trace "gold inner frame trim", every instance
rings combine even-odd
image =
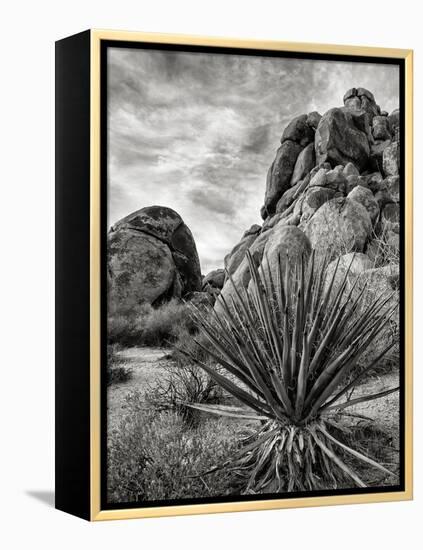
[[[90,117],[90,331],[90,468],[91,475],[90,498],[91,521],[219,513],[319,506],[368,503],[409,500],[413,499],[413,448],[412,433],[413,387],[412,373],[413,317],[412,303],[413,289],[413,72],[413,51],[408,49],[397,49],[373,47],[253,40],[108,30],[91,30]],[[190,46],[206,46],[308,53],[393,58],[405,60],[405,280],[405,315],[403,321],[405,325],[405,408],[405,443],[404,448],[405,490],[392,492],[276,499],[255,501],[239,501],[205,504],[173,505],[150,508],[134,508],[101,510],[101,417],[100,364],[101,340],[100,333],[101,273],[100,182],[101,178],[100,167],[100,40],[175,44]]]

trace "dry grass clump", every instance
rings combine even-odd
[[[110,385],[118,383],[125,382],[131,379],[133,375],[132,369],[128,366],[124,360],[120,359],[118,352],[118,346],[114,345],[108,345],[107,350],[107,385]]]
[[[205,478],[201,473],[212,468],[216,461],[223,461],[229,455],[236,451],[237,427],[226,423],[222,420],[206,419],[198,429],[188,429],[182,417],[172,412],[158,412],[145,410],[145,405],[136,395],[131,397],[132,401],[128,414],[124,417],[118,429],[109,435],[108,448],[108,489],[109,501],[118,503],[144,501],[155,501],[188,498],[203,498],[209,496],[223,496],[237,491],[237,478],[228,472],[217,472]]]
[[[397,242],[392,240],[395,235],[392,231],[385,227],[379,231],[373,233],[369,252],[375,268],[376,267],[382,267],[390,265],[399,265],[400,261],[400,250]]]
[[[118,310],[109,312],[108,323],[108,339],[110,344],[117,343],[124,346],[167,346],[176,341],[182,331],[192,335],[195,331],[195,326],[187,304],[175,299],[156,308],[148,304],[136,305],[128,310],[122,311]]]
[[[189,405],[193,404],[214,404],[218,403],[222,400],[223,392],[220,386],[206,373],[201,368],[194,364],[178,365],[173,363],[164,367],[165,372],[153,385],[149,387],[145,395],[145,399],[148,405],[159,411],[167,411],[171,410],[180,415],[188,427],[195,427],[199,425],[200,419],[203,414]]]

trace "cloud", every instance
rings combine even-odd
[[[260,223],[259,209],[263,201],[267,169],[273,159],[284,128],[294,116],[315,110],[323,113],[331,107],[342,105],[343,92],[352,87],[364,86],[373,92],[382,109],[390,111],[398,106],[398,69],[390,65],[353,63],[196,53],[170,52],[155,50],[108,48],[108,113],[109,143],[108,220],[109,226],[129,213],[145,206],[158,204],[171,207],[179,213],[192,231],[196,240],[203,272],[223,265],[223,258],[238,241],[244,231],[254,223]]]
[[[192,191],[191,196],[191,200],[194,206],[207,211],[211,214],[229,216],[234,216],[236,213],[236,203],[228,200],[224,193],[224,190],[216,189],[209,189],[203,188]]]

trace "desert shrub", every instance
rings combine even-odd
[[[127,346],[141,345],[150,346],[168,346],[175,342],[182,334],[189,336],[195,333],[196,327],[188,305],[182,301],[174,299],[155,308],[147,304],[135,307],[125,311],[110,311],[108,321],[108,340],[110,344],[117,343]]]
[[[114,366],[108,368],[107,375],[107,385],[112,385],[112,384],[125,382],[131,379],[133,374],[132,370],[126,366],[122,365]]]
[[[184,331],[189,334],[195,332],[196,328],[194,322],[190,313],[189,306],[183,302],[172,300],[156,309],[152,308],[142,321],[142,340],[145,345],[158,345],[169,344],[176,341],[181,331]]]
[[[223,420],[207,419],[200,429],[187,430],[182,418],[173,412],[157,412],[145,410],[145,403],[135,394],[130,399],[129,413],[124,417],[118,429],[109,434],[107,459],[108,467],[108,493],[110,502],[132,502],[139,501],[190,498],[227,495],[237,490],[237,479],[229,472],[215,472],[205,477],[201,474],[212,469],[229,454],[236,450],[234,432],[235,426],[226,424]]]
[[[388,265],[399,264],[400,260],[400,255],[399,248],[391,241],[389,236],[393,233],[387,228],[383,228],[379,231],[372,234],[370,255],[374,264],[374,267],[383,267]]]
[[[387,341],[374,360],[347,382],[347,377],[388,324],[396,308],[387,308],[384,295],[363,303],[363,293],[354,294],[354,285],[347,291],[349,267],[339,283],[335,285],[339,261],[328,284],[325,283],[327,262],[316,262],[314,254],[292,265],[288,258],[279,257],[277,267],[273,274],[267,263],[259,270],[247,250],[247,258],[252,278],[248,290],[239,290],[234,284],[231,308],[224,300],[220,301],[220,326],[213,325],[205,315],[196,314],[197,322],[209,340],[208,353],[225,370],[225,377],[211,365],[191,358],[241,403],[241,407],[197,404],[193,406],[206,412],[260,422],[254,435],[242,441],[242,450],[222,465],[229,471],[236,471],[245,477],[243,491],[249,493],[311,490],[344,486],[352,481],[356,486],[365,487],[365,482],[359,477],[357,468],[349,465],[347,456],[356,464],[361,463],[376,469],[386,475],[392,475],[387,468],[357,449],[345,430],[337,426],[333,416],[351,406],[383,397],[400,389],[396,387],[377,393],[367,393],[355,399],[344,400],[349,391],[360,383],[365,373],[375,367],[394,345]]]
[[[124,345],[129,345],[132,341],[132,330],[133,324],[129,322],[128,318],[123,315],[114,315],[108,317],[107,333],[108,343],[111,345],[119,344]]]
[[[141,305],[137,304],[132,307],[119,308],[115,306],[109,307],[108,316],[108,343],[111,345],[115,344],[125,346],[141,345],[143,323],[144,319],[148,316],[152,308],[149,304],[145,304]]]
[[[201,415],[199,411],[189,406],[191,404],[201,403],[206,404],[221,402],[223,391],[216,381],[196,365],[192,363],[183,365],[173,364],[164,367],[165,373],[157,380],[153,386],[149,386],[145,395],[146,402],[157,410],[161,411],[172,410],[182,417],[187,426],[191,427],[198,426]]]
[[[108,345],[107,350],[107,385],[111,385],[116,383],[125,382],[132,378],[133,372],[131,368],[127,366],[126,362],[119,357],[118,352],[118,346],[114,345]]]
[[[361,273],[357,286],[360,290],[364,290],[363,301],[365,304],[370,303],[378,296],[383,296],[386,301],[384,308],[387,312],[395,306],[399,306],[399,275],[398,265],[390,262],[394,259],[391,255],[388,262],[387,249],[381,244],[385,265],[377,266],[377,258],[374,266],[382,268]],[[386,345],[393,344],[390,349],[366,376],[366,378],[391,372],[399,367],[400,345],[400,316],[399,307],[396,307],[396,309],[386,322],[384,327],[358,361],[358,367],[362,369],[373,360]],[[379,277],[375,277],[370,274],[374,271],[375,272],[381,271],[383,274]],[[355,314],[356,319],[361,315],[362,307]]]
[[[179,323],[174,326],[174,335],[175,341],[169,355],[170,363],[164,367],[165,374],[148,387],[145,397],[147,402],[157,410],[172,410],[181,416],[186,424],[191,427],[198,425],[200,419],[203,414],[187,405],[198,403],[219,403],[223,398],[224,392],[212,377],[194,363],[192,357],[195,357],[197,361],[212,362],[205,349],[206,340],[204,336],[198,333],[198,329],[193,321],[192,311],[186,308],[184,313],[189,313],[189,322]]]

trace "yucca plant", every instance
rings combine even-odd
[[[190,404],[196,408],[206,412],[260,422],[254,434],[240,443],[240,451],[220,467],[232,469],[245,479],[244,493],[310,490],[343,486],[349,481],[361,487],[366,486],[350,463],[358,460],[387,474],[392,474],[386,467],[349,445],[342,424],[338,420],[344,409],[363,402],[380,398],[399,389],[394,388],[375,394],[370,394],[351,399],[351,391],[362,379],[392,348],[395,342],[386,342],[377,357],[358,369],[358,365],[370,355],[365,353],[382,334],[395,310],[390,304],[391,296],[380,296],[369,302],[365,285],[349,284],[350,267],[343,272],[336,266],[331,275],[327,274],[327,260],[317,261],[314,255],[296,260],[279,256],[273,272],[266,257],[261,268],[257,267],[248,251],[247,256],[251,279],[248,290],[239,288],[229,276],[234,291],[228,300],[221,296],[211,317],[194,308],[193,314],[202,334],[206,337],[206,343],[196,342],[219,366],[218,370],[192,356],[192,360],[199,365],[227,392],[237,399],[241,406]],[[349,454],[354,460],[346,460]]]

